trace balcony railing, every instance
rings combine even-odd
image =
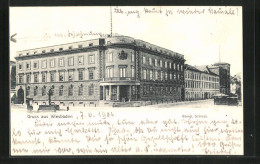
[[[135,77],[113,77],[109,78],[103,78],[103,81],[130,81],[128,80],[132,81],[135,80]]]

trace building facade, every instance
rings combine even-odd
[[[175,52],[166,49],[146,42],[129,37],[121,36],[113,37],[103,38],[53,46],[27,50],[17,52],[16,63],[17,82],[16,89],[18,97],[22,100],[31,99],[40,104],[47,104],[48,100],[48,92],[52,91],[51,101],[56,104],[73,105],[83,105],[96,104],[100,101],[149,101],[157,100],[176,101],[184,100],[184,56]]]
[[[208,69],[207,66],[203,68],[201,67],[198,68],[187,64],[185,64],[185,99],[186,101],[197,100],[213,98],[213,96],[220,93],[219,78],[219,76]]]
[[[218,75],[219,75],[220,83],[220,93],[221,93],[229,95],[230,93],[230,79],[231,81],[230,72],[230,65],[231,64],[222,62],[220,63],[216,63],[212,65],[208,66],[208,68],[209,68],[211,72],[213,72]]]

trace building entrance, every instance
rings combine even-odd
[[[124,85],[120,86],[120,90],[119,88],[120,94],[119,93],[120,96],[120,101],[128,101],[129,100],[128,89],[129,91],[129,86],[125,86]]]
[[[19,104],[23,104],[24,102],[24,91],[21,87],[18,91],[17,96],[18,94],[17,100],[18,98],[17,103]]]

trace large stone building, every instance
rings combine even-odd
[[[17,84],[16,89],[19,100],[31,99],[40,104],[48,104],[48,92],[52,90],[54,95],[51,98],[52,102],[57,104],[74,105],[81,105],[96,104],[102,101],[135,101],[158,100],[175,101],[184,100],[184,56],[172,51],[149,43],[141,40],[137,40],[130,37],[118,36],[84,41],[27,50],[17,52],[16,61],[17,67]]]
[[[222,62],[218,63],[216,63],[212,65],[209,65],[208,67],[210,71],[215,73],[215,74],[219,75],[220,83],[220,93],[226,94],[229,95],[230,93],[230,64]]]
[[[206,66],[193,66],[186,64],[185,65],[185,100],[189,101],[190,100],[198,100],[211,98],[215,95],[219,93],[220,93],[219,79],[218,75],[210,71],[210,69]]]

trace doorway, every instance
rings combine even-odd
[[[17,96],[18,94],[17,100],[18,105],[19,104],[23,104],[24,102],[24,91],[21,87],[18,91]]]
[[[129,98],[128,95],[129,86],[120,86],[120,101],[128,101]]]

